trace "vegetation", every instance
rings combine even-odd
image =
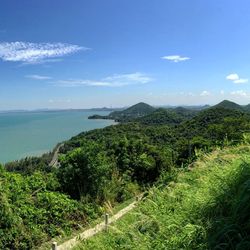
[[[217,107],[227,109],[235,110],[240,111],[244,111],[244,109],[245,107],[235,103],[227,100],[223,100],[223,101],[213,107]]]
[[[179,169],[186,169],[197,157],[199,152],[207,153],[215,148],[238,144],[245,139],[244,134],[250,130],[250,116],[245,109],[238,110],[234,108],[236,104],[225,105],[227,101],[219,105],[199,111],[182,108],[162,109],[156,109],[144,103],[137,104],[126,110],[112,113],[113,118],[119,114],[119,118],[122,123],[104,128],[82,133],[63,143],[59,150],[59,166],[55,168],[48,166],[54,153],[46,154],[41,157],[33,157],[6,164],[1,170],[0,180],[1,196],[2,201],[0,208],[2,220],[0,230],[0,249],[30,249],[58,235],[68,235],[79,226],[83,227],[89,221],[98,217],[106,204],[114,206],[153,186],[163,178],[167,183],[175,177],[174,173]]]
[[[147,197],[138,206],[135,210],[110,227],[108,233],[102,233],[80,244],[76,249],[171,249],[250,249],[250,217],[249,213],[250,195],[249,189],[250,187],[250,159],[249,155],[250,151],[250,146],[239,146],[215,151],[210,155],[205,155],[190,168],[178,170],[171,182],[169,182],[169,175],[163,175],[156,186],[150,189]]]
[[[0,174],[0,198],[1,202],[0,211],[1,218],[0,225],[0,249],[30,249],[44,241],[48,240],[55,235],[70,233],[73,229],[77,227],[77,221],[81,221],[85,219],[86,215],[79,202],[70,199],[70,197],[57,191],[60,185],[55,177],[52,173],[45,175],[40,172],[35,172],[29,176],[25,176],[15,173],[9,173],[1,167]]]
[[[5,169],[11,172],[23,173],[30,174],[38,170],[48,172],[51,170],[49,166],[49,164],[52,158],[52,154],[54,153],[52,153],[44,154],[44,155],[40,157],[27,157],[18,161],[16,161],[10,162],[5,164]]]
[[[180,124],[180,123],[190,119],[195,116],[197,112],[195,111],[179,107],[180,108],[170,109],[166,109],[160,108],[151,113],[135,120],[139,122],[146,125],[162,125],[166,124],[170,126],[172,126]]]

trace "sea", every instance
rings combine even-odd
[[[88,116],[95,114],[103,115],[107,115],[110,113],[106,111],[67,110],[65,111],[39,111],[11,112],[4,112],[0,113],[0,162],[2,164],[29,156],[39,156],[52,150],[59,142],[67,140],[81,132],[104,127],[115,124],[115,122],[111,120],[89,120]]]

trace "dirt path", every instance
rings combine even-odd
[[[68,250],[72,248],[78,244],[81,240],[89,238],[93,236],[99,232],[105,229],[105,223],[103,222],[96,225],[96,226],[92,228],[87,230],[71,239],[63,243],[55,248],[58,250]],[[110,224],[116,221],[124,215],[133,209],[136,205],[137,201],[135,201],[111,217],[109,219],[109,224]],[[141,198],[137,199],[140,200],[140,199]]]

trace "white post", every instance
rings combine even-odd
[[[105,231],[108,231],[109,215],[107,212],[105,215]]]
[[[58,250],[57,246],[57,242],[53,242],[52,245],[52,250]]]

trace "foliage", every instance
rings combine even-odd
[[[23,159],[16,161],[10,162],[5,164],[5,168],[9,171],[13,172],[24,173],[29,174],[37,170],[49,172],[50,170],[50,168],[48,166],[52,158],[52,153],[48,153],[50,154],[44,154],[43,156],[39,157],[27,157]]]
[[[58,177],[61,183],[63,190],[68,193],[73,197],[79,199],[83,196],[88,196],[94,198],[102,198],[102,193],[103,187],[108,180],[111,174],[112,169],[108,162],[107,157],[105,153],[99,144],[93,143],[87,143],[80,148],[76,148],[76,149],[61,157],[60,162],[60,167],[58,171]]]
[[[160,125],[167,125],[172,126],[180,124],[180,123],[190,119],[196,115],[196,112],[194,111],[179,107],[180,108],[172,109],[166,109],[160,108],[156,110],[152,113],[148,115],[135,119],[139,122],[146,125],[155,125],[153,124]]]
[[[64,233],[70,233],[76,226],[78,221],[82,220],[84,217],[80,204],[63,194],[56,191],[58,189],[59,185],[56,178],[53,174],[45,174],[40,172],[36,172],[29,176],[25,176],[15,173],[8,173],[1,167],[0,178],[0,199],[1,203],[0,210],[1,219],[0,224],[0,249],[30,249],[55,236]]]
[[[121,183],[126,186],[129,183],[134,184],[147,185],[157,180],[163,169],[168,170],[169,166],[168,157],[168,151],[160,150],[156,147],[137,139],[128,139],[125,137],[122,139],[118,139],[109,143],[109,148],[103,147],[101,143],[97,143],[92,141],[82,141],[81,146],[62,156],[60,160],[60,167],[58,171],[58,177],[64,191],[70,194],[74,198],[79,199],[87,196],[93,200],[105,201],[103,190],[107,189],[111,182],[115,182],[121,178]],[[123,196],[120,189],[120,192],[116,194],[119,196]],[[114,176],[119,176],[114,180]],[[123,192],[127,192],[125,189]]]
[[[140,203],[134,212],[124,216],[120,221],[110,227],[109,233],[102,233],[80,244],[76,249],[187,249],[249,249],[250,243],[250,218],[249,214],[250,194],[249,189],[250,167],[249,146],[239,146],[222,150],[218,150],[207,156],[203,156],[203,160],[199,160],[192,168],[178,171],[178,175],[169,184],[169,177],[162,177],[157,187],[151,188],[143,202]]]

